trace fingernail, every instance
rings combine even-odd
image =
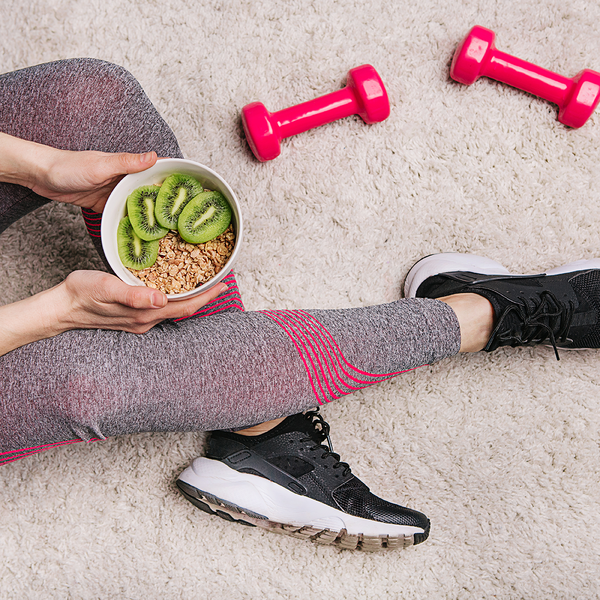
[[[146,163],[148,163],[152,161],[153,159],[153,152],[147,152],[147,153],[142,154],[140,158],[141,162]]]
[[[219,295],[228,289],[229,289],[228,285],[221,283],[220,286],[219,291]]]
[[[165,306],[164,298],[165,297],[160,294],[156,293],[154,293],[151,298],[152,306],[155,308],[161,308]]]

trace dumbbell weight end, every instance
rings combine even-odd
[[[600,73],[590,70],[583,70],[573,78],[573,84],[565,103],[560,108],[558,116],[558,120],[569,127],[576,128],[583,126],[593,113],[597,106],[600,100]]]
[[[563,76],[495,49],[495,35],[493,31],[479,26],[474,26],[456,50],[451,65],[450,75],[454,80],[467,85],[474,83],[480,76],[485,76],[543,98],[559,106],[558,120],[564,124],[576,128],[581,127],[593,113],[600,99],[600,74],[591,70],[584,70],[572,79]]]
[[[242,121],[247,141],[253,153],[257,159],[263,162],[276,158],[280,153],[280,142],[281,138],[278,130],[276,121],[263,104],[259,102],[254,102],[243,107],[242,112]]]

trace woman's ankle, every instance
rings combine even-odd
[[[461,344],[459,352],[475,352],[483,350],[490,339],[494,326],[495,313],[491,303],[484,297],[478,294],[468,293],[463,293],[444,297],[437,299],[450,305],[457,316],[459,322],[461,335]]]
[[[250,436],[256,436],[260,435],[269,431],[281,423],[286,417],[281,418],[269,421],[247,428],[240,430],[234,432],[239,435]]]

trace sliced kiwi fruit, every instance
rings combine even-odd
[[[190,200],[203,191],[202,185],[195,179],[189,175],[179,174],[173,174],[166,178],[161,187],[156,199],[156,203],[155,212],[157,220],[161,226],[173,230],[177,230],[178,217],[185,206]]]
[[[118,254],[124,266],[131,269],[140,270],[147,268],[153,265],[157,259],[160,244],[159,241],[147,241],[140,238],[136,233],[130,221],[129,217],[125,216],[119,223],[117,233]]]
[[[231,222],[232,212],[230,205],[222,194],[216,191],[207,191],[197,195],[183,208],[178,220],[178,232],[186,242],[196,244],[206,242],[215,238],[225,231]]]
[[[160,188],[157,186],[150,185],[137,188],[127,197],[127,212],[132,226],[137,234],[142,240],[151,241],[160,239],[168,233],[168,228],[162,227],[156,219],[155,210],[156,199]]]

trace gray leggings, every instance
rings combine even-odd
[[[142,335],[105,330],[75,330],[22,347],[0,357],[0,464],[53,446],[146,431],[185,431],[238,428],[295,413],[335,399],[398,374],[455,354],[461,344],[456,314],[443,302],[422,299],[402,300],[384,305],[344,310],[244,311],[233,274],[226,279],[231,288],[194,316],[178,321],[165,321]],[[182,157],[175,136],[148,99],[136,80],[120,66],[92,59],[75,59],[41,65],[0,76],[0,132],[64,149],[141,152],[155,150],[159,156]],[[21,216],[49,201],[22,187],[0,183],[0,233]],[[101,253],[97,235],[99,215],[86,211],[84,216],[94,243]]]

